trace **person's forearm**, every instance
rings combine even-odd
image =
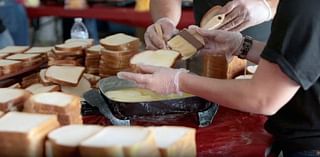
[[[172,20],[176,26],[178,24],[181,16],[181,0],[151,0],[150,3],[150,11],[154,22],[161,18],[166,17]]]
[[[248,53],[247,56],[247,60],[248,60],[256,64],[258,64],[260,59],[260,56],[265,46],[265,43],[255,40],[254,39],[252,46],[252,47]]]
[[[195,75],[191,74],[183,73],[180,77],[180,89],[181,91],[196,95],[219,104],[226,107],[246,112],[262,114],[267,114],[263,112],[261,107],[257,101],[256,103],[255,94],[260,93],[252,90],[252,82],[249,80],[224,80],[208,78]],[[244,93],[244,90],[249,91]]]

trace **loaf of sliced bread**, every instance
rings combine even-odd
[[[45,139],[48,133],[56,128],[60,127],[59,126],[56,115],[35,114],[29,113],[14,112],[10,112],[0,118],[0,146],[1,150],[0,152],[0,156],[16,157],[20,156],[29,157],[40,157],[44,156],[44,145]]]
[[[82,77],[85,68],[80,66],[52,66],[48,68],[45,74],[45,78],[50,81],[57,84],[61,85],[70,86],[77,86],[81,77]]]
[[[61,86],[61,91],[65,93],[75,95],[81,97],[83,97],[83,94],[88,91],[91,90],[91,85],[90,83],[86,78],[82,77],[79,82],[77,86],[75,87],[65,86]]]
[[[157,150],[154,137],[152,132],[150,129],[141,127],[122,127],[110,126],[112,127],[107,127],[95,135],[80,143],[80,152],[81,156],[106,156],[127,157],[148,157],[159,156],[159,152]]]
[[[134,50],[139,49],[140,44],[140,40],[138,38],[121,33],[116,34],[112,35],[100,40],[100,43],[105,49],[117,51],[129,50],[134,49]]]
[[[150,128],[154,133],[154,134],[156,141],[157,146],[161,154],[161,156],[166,157],[195,157],[196,155],[196,148],[195,133],[196,133],[195,129],[191,128],[184,127],[168,126],[164,126],[162,127],[150,127]]]
[[[45,86],[44,85],[40,83],[35,83],[37,84],[33,84],[26,88],[26,90],[32,93],[33,94],[44,93],[49,92],[58,91],[60,90],[60,86],[57,85],[53,85]]]
[[[54,114],[58,115],[58,120],[61,125],[76,124],[82,124],[81,109],[80,98],[76,96],[71,95],[59,92],[51,92],[47,93],[42,93],[36,94],[30,97],[26,102],[24,106],[24,112],[39,113],[50,114]]]
[[[2,53],[5,54],[9,54],[22,53],[29,49],[29,46],[8,46],[0,50],[1,55]]]
[[[130,61],[130,64],[134,65],[136,64],[140,64],[158,66],[165,67],[169,67],[173,66],[176,60],[179,56],[179,53],[175,51],[169,50],[159,50],[155,51],[145,51],[137,54],[132,57]]]
[[[16,72],[22,69],[23,67],[23,63],[20,61],[10,60],[6,60],[2,59],[1,61],[0,59],[0,71],[2,74],[2,75],[15,73]]]
[[[78,113],[79,112],[80,114],[80,98],[76,96],[71,95],[59,92],[49,92],[47,93],[42,93],[36,94],[30,97],[27,102],[26,102],[24,111],[29,112],[47,113],[62,114],[69,114],[74,112]]]
[[[46,143],[46,153],[47,157],[73,157],[80,156],[79,150],[78,147],[81,142],[94,135],[103,129],[103,127],[96,125],[68,125],[57,129],[53,131],[48,134],[48,139]]]
[[[5,112],[12,111],[20,111],[23,109],[24,103],[30,96],[31,94],[28,92],[24,90],[20,89],[4,88],[0,88],[0,110]]]

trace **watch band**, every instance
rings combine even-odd
[[[244,36],[244,40],[242,44],[242,46],[240,50],[240,53],[238,57],[242,59],[246,59],[248,53],[252,47],[253,42],[253,38],[249,36]]]

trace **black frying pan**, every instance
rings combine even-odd
[[[125,88],[135,87],[135,84],[133,82],[125,80],[112,76],[99,81],[99,87],[100,93],[109,107],[114,116],[120,119],[129,119],[142,118],[150,116],[159,116],[173,114],[180,114],[197,113],[208,110],[213,104],[204,99],[195,96],[191,97],[177,99],[147,102],[130,103],[124,102],[120,102],[112,100],[106,97],[104,93],[108,91]]]

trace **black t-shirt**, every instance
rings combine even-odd
[[[194,12],[196,23],[198,26],[204,14],[211,8],[216,5],[220,5],[223,6],[228,2],[232,0],[194,0]],[[269,37],[271,25],[271,21],[267,22],[265,22],[259,25],[252,27],[249,28],[241,32],[244,34],[251,36],[260,41],[267,41],[268,37]]]
[[[269,61],[279,65],[282,71],[290,78],[300,85],[301,87],[291,100],[274,115],[269,117],[265,125],[266,130],[272,134],[275,140],[280,146],[282,150],[291,152],[304,150],[319,149],[320,145],[320,64],[320,12],[319,8],[320,4],[320,0],[310,0],[306,1],[298,0],[280,0],[276,16],[273,21],[270,37],[261,57]]]
[[[5,29],[4,25],[3,24],[1,18],[0,21],[0,33],[2,33]]]

